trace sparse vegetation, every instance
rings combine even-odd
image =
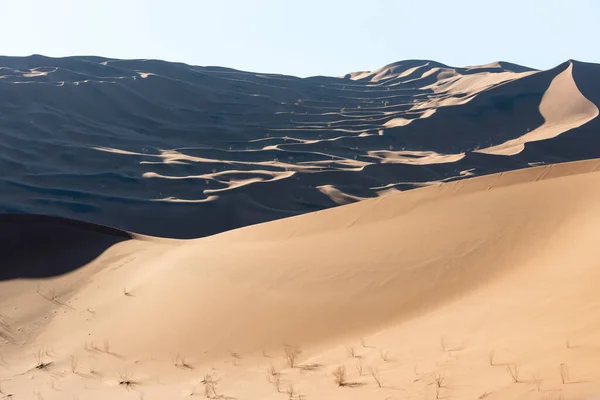
[[[74,355],[71,355],[70,358],[70,362],[71,370],[73,374],[77,373],[78,357]]]
[[[507,364],[507,366],[506,367],[509,374],[515,383],[519,383],[519,366],[515,364]]]
[[[443,386],[444,378],[445,378],[443,373],[439,372],[435,372],[431,375],[435,384],[436,398],[437,399],[439,399],[440,393]]]
[[[360,377],[363,373],[363,366],[362,361],[361,359],[357,359],[356,362],[356,369]]]
[[[541,386],[543,381],[542,380],[538,375],[534,375],[533,377],[533,381],[535,384],[538,392],[542,391],[541,390]]]
[[[354,347],[346,347],[346,350],[349,356],[353,358],[358,358],[357,354]]]
[[[386,362],[390,361],[390,359],[389,352],[381,349],[380,352],[380,356],[382,360]]]
[[[237,366],[238,365],[238,361],[241,359],[241,355],[240,357],[239,353],[233,351],[229,351],[229,353],[233,359],[233,365]]]
[[[378,387],[382,388],[382,380],[378,369],[374,367],[369,367],[369,372],[375,381]]]
[[[51,302],[59,304],[57,299],[58,297],[56,294],[55,289],[50,289],[46,294],[42,293],[40,286],[38,284],[37,289],[37,294],[41,296],[43,298]]]
[[[442,388],[443,386],[444,381],[445,377],[443,373],[441,372],[433,372],[431,376],[437,388]]]
[[[277,391],[278,392],[280,392],[280,374],[273,365],[270,365],[266,372],[266,377],[269,383],[273,384]]]
[[[561,380],[563,384],[567,383],[569,380],[569,370],[567,365],[563,363],[560,366],[560,374]]]
[[[447,348],[447,339],[445,335],[442,335],[440,338],[440,344],[442,351],[444,351],[445,352]]]
[[[204,386],[204,394],[206,398],[211,399],[217,399],[221,397],[217,392],[216,387],[218,380],[215,380],[209,373],[205,374],[203,379],[201,382]]]
[[[120,374],[119,379],[119,385],[124,386],[127,390],[132,389],[137,385],[138,385],[138,382],[134,379],[133,375],[132,375],[127,372],[124,372]]]
[[[284,351],[286,358],[287,363],[290,368],[294,368],[297,364],[297,360],[302,351],[298,346],[285,345],[284,347]]]
[[[346,370],[345,366],[342,365],[333,370],[332,374],[334,379],[334,381],[339,387],[346,386],[347,382],[346,374]]]
[[[182,356],[178,353],[175,358],[174,363],[175,367],[185,369],[193,369],[193,367],[187,362],[186,361],[185,356]]]
[[[36,364],[35,368],[41,370],[45,370],[54,363],[51,361],[46,362],[45,359],[46,355],[47,357],[47,352],[43,350],[39,350],[38,352],[34,354],[34,357],[36,361]]]
[[[292,384],[290,384],[286,390],[287,395],[288,393],[288,398],[289,400],[293,400],[295,394],[295,390]]]

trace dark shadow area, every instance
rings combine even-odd
[[[21,278],[44,278],[64,274],[74,270],[92,261],[108,248],[117,243],[131,239],[130,235],[123,231],[111,228],[63,218],[35,215],[22,215],[0,214],[0,253],[2,257],[0,268],[0,280],[5,280]]]
[[[553,79],[571,65],[567,62],[549,70],[498,81],[472,97],[471,90],[448,89],[467,75],[469,87],[479,73],[484,81],[504,72],[528,72],[532,69],[503,61],[482,66],[458,68],[427,60],[403,60],[364,74],[348,74],[343,78],[317,76],[308,78],[247,72],[221,67],[202,67],[156,60],[120,60],[97,57],[52,58],[34,54],[30,57],[0,57],[3,78],[0,83],[0,213],[57,216],[154,236],[186,239],[206,236],[241,227],[330,208],[361,198],[374,198],[382,188],[411,189],[433,181],[464,179],[463,170],[478,176],[531,166],[600,157],[599,118],[551,139],[527,143],[523,151],[510,157],[473,152],[520,137],[544,124],[539,105]],[[0,279],[49,276],[76,268],[122,236],[120,231],[98,232],[89,225],[52,227],[39,221],[17,229],[3,229],[0,251],[11,252],[0,267]],[[600,105],[599,65],[573,61],[573,79],[584,97]],[[434,164],[417,160],[430,154],[403,154],[404,162],[385,157],[385,153],[405,150],[464,155],[459,161]],[[320,189],[331,187],[341,193],[335,200]],[[21,249],[31,249],[24,258]]]

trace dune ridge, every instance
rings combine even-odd
[[[288,76],[244,72],[220,67],[203,67],[152,60],[119,60],[96,57],[50,58],[36,55],[28,57],[0,57],[0,191],[0,212],[51,215],[97,223],[149,235],[176,238],[201,237],[244,226],[333,207],[343,203],[464,177],[460,171],[483,175],[537,165],[600,157],[597,150],[598,66],[571,60],[545,72],[504,62],[460,68],[425,60],[404,60],[371,72],[351,73],[339,78],[318,76],[304,79]]]

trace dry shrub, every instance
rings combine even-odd
[[[204,386],[204,394],[206,398],[211,399],[217,399],[221,397],[217,392],[216,387],[217,382],[218,384],[218,380],[215,380],[209,373],[205,374],[203,379],[201,382]]]
[[[71,372],[75,374],[77,371],[78,360],[77,356],[71,354],[70,359]]]
[[[514,364],[507,364],[507,371],[513,380],[515,384],[519,382],[519,372],[520,370],[518,365]]]
[[[375,381],[378,387],[382,388],[382,380],[378,369],[373,367],[369,367],[369,372]]]
[[[567,365],[563,363],[563,364],[560,365],[560,372],[561,380],[563,384],[567,383],[569,380],[569,370]]]
[[[346,372],[346,368],[342,365],[333,370],[332,374],[334,379],[334,382],[340,387],[345,386],[347,383]]]
[[[269,383],[273,384],[277,391],[278,392],[280,392],[280,384],[281,374],[277,371],[273,365],[270,365],[266,372],[266,377]]]
[[[286,358],[287,363],[290,368],[294,368],[297,364],[297,360],[302,351],[298,346],[285,345],[284,347],[284,351]]]

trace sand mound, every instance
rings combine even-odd
[[[504,62],[461,68],[426,60],[400,61],[371,72],[350,73],[344,77],[314,77],[303,79],[279,75],[243,72],[219,67],[202,67],[151,60],[119,60],[94,57],[49,58],[37,55],[23,58],[0,57],[0,168],[4,173],[0,180],[0,213],[54,215],[162,237],[195,238],[271,220],[329,208],[350,201],[378,197],[388,189],[404,190],[462,178],[461,171],[482,175],[540,164],[600,157],[597,144],[598,119],[593,116],[598,106],[598,65],[571,61],[544,72]],[[511,157],[499,157],[493,149],[510,148]]]
[[[110,246],[94,260],[83,260],[79,269],[50,279],[0,281],[0,306],[3,365],[0,371],[3,392],[26,398],[35,392],[47,399],[64,398],[66,393],[87,398],[171,398],[203,392],[205,372],[218,383],[218,394],[235,398],[282,398],[264,374],[271,366],[281,373],[281,391],[293,384],[294,390],[310,399],[355,399],[396,397],[435,398],[436,377],[443,376],[439,394],[451,398],[571,398],[594,394],[600,381],[596,366],[599,328],[598,273],[595,260],[600,256],[593,234],[600,214],[600,160],[580,162],[538,167],[447,183],[254,226],[191,241],[159,241],[77,224],[69,226],[63,235],[129,239]],[[303,348],[295,369],[285,365],[282,343]],[[332,368],[345,364],[351,387],[336,387],[331,376]],[[380,388],[369,374],[369,366],[383,382]],[[521,371],[516,384],[506,368]],[[38,221],[21,221],[22,233]],[[41,358],[43,365],[37,364],[33,352]]]

